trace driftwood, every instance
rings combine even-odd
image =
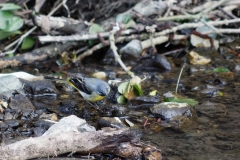
[[[26,64],[31,64],[37,61],[41,61],[54,57],[62,52],[67,50],[72,47],[75,47],[79,44],[76,42],[69,42],[62,44],[56,43],[58,44],[52,44],[48,46],[33,50],[33,51],[9,58],[4,58],[0,59],[0,69],[8,67],[13,67],[20,66]]]
[[[67,153],[74,153],[76,152],[81,154],[100,153],[108,153],[117,155],[124,158],[133,159],[140,159],[142,150],[141,147],[134,145],[134,144],[139,142],[139,135],[137,130],[122,129],[118,130],[114,129],[106,128],[103,130],[91,132],[83,132],[83,133],[71,131],[72,132],[63,132],[60,134],[55,134],[33,138],[26,139],[9,145],[2,146],[0,150],[0,159],[9,159],[13,160],[38,158],[49,157],[56,157],[62,154]]]

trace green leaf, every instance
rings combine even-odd
[[[23,26],[23,20],[21,18],[17,17],[13,17],[9,19],[7,23],[8,23],[8,26],[5,31],[6,31],[10,32],[15,31],[19,29]]]
[[[133,86],[135,90],[134,89],[135,93],[134,91],[135,95],[140,96],[144,95],[143,94],[143,92],[141,88],[138,84],[134,84]],[[137,90],[137,94],[136,92]]]
[[[15,31],[21,28],[23,24],[23,20],[21,18],[14,16],[11,12],[5,11],[1,11],[0,9],[0,29],[4,31],[10,32]]]
[[[10,36],[17,34],[21,34],[21,32],[19,31],[7,32],[0,30],[0,40],[2,40]]]
[[[118,16],[117,14],[116,21],[117,22],[121,22],[119,23],[127,24],[132,18],[130,14],[119,14]]]
[[[214,73],[218,73],[229,72],[229,69],[222,67],[218,67],[220,68],[216,68],[212,70],[208,70],[205,72],[209,73],[214,72]]]
[[[122,94],[125,94],[127,92],[129,84],[129,82],[125,82],[121,83],[118,87],[118,92]]]
[[[91,25],[89,29],[89,33],[93,33],[104,32],[103,28],[99,25],[94,23],[94,24]]]
[[[192,106],[194,106],[198,104],[198,101],[195,100],[190,98],[182,98],[173,97],[169,98],[165,98],[164,101],[167,102],[175,102],[182,103],[186,103]]]
[[[25,37],[21,46],[22,51],[23,50],[32,48],[35,42],[31,37],[26,37],[26,39]]]
[[[15,16],[10,12],[6,11],[1,11],[0,9],[0,29],[5,30],[7,28],[8,24],[7,23],[8,19],[12,18],[13,17]]]
[[[103,28],[99,25],[94,23],[94,24],[91,25],[89,29],[89,33],[93,33],[104,32]],[[96,41],[97,40],[89,40],[88,43],[90,46],[94,44]]]
[[[118,104],[126,104],[127,103],[127,99],[122,95],[120,95],[117,99]]]
[[[4,11],[11,10],[17,10],[21,8],[21,7],[13,3],[7,3],[3,4],[4,3],[0,4],[0,10],[6,10]]]
[[[137,24],[136,23],[134,20],[130,20],[129,22],[125,24],[125,27],[126,29],[131,27]]]

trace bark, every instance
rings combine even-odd
[[[85,132],[81,133],[77,132],[64,132],[60,134],[56,134],[27,139],[8,145],[2,146],[0,150],[0,159],[9,159],[13,160],[26,159],[38,158],[47,157],[55,157],[62,154],[66,153],[77,152],[82,154],[97,153],[106,153],[115,154],[121,157],[132,159],[136,159],[140,158],[142,149],[138,146],[132,144],[139,142],[139,135],[137,131],[126,129],[117,130],[113,129],[103,130],[92,132]]]
[[[33,50],[33,51],[16,56],[9,58],[1,58],[0,61],[0,69],[6,68],[9,67],[13,67],[20,66],[26,64],[31,64],[37,61],[42,61],[53,57],[62,52],[67,50],[71,47],[75,47],[79,44],[76,42],[67,42],[69,43],[59,44],[52,44],[48,46]]]

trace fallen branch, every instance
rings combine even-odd
[[[145,33],[143,34],[136,35],[124,36],[119,37],[114,41],[118,43],[120,42],[129,41],[130,41],[134,39],[138,39],[143,40],[141,39],[146,39],[150,36],[149,35]],[[96,45],[84,52],[77,57],[77,60],[81,60],[80,61],[86,57],[92,55],[94,51],[95,51],[104,47],[106,46],[101,43],[100,43]],[[110,41],[108,40],[104,41],[107,43],[105,44],[110,44]]]
[[[77,152],[81,154],[98,153],[106,153],[113,154],[129,159],[141,158],[141,151],[142,149],[138,146],[132,145],[131,143],[139,143],[139,135],[136,131],[132,131],[128,129],[124,129],[118,130],[107,128],[108,129],[92,132],[85,132],[81,133],[72,131],[70,132],[63,132],[60,134],[55,134],[33,138],[26,139],[12,144],[1,147],[0,152],[0,159],[7,159],[11,160],[26,159],[38,158],[49,157],[56,157],[62,154],[67,153]]]
[[[38,36],[38,38],[41,43],[52,42],[58,42],[75,41],[82,41],[98,39],[98,37],[97,33],[94,34],[84,33],[81,35],[82,34],[77,34],[69,36],[49,36],[51,35],[43,36]],[[127,30],[122,31],[121,35],[127,35],[133,33],[137,32],[136,31],[129,29]],[[111,32],[102,32],[104,33],[99,33],[101,37],[109,37],[110,33]]]
[[[41,61],[54,57],[60,53],[70,48],[71,47],[75,47],[79,44],[76,42],[67,42],[69,43],[59,44],[52,44],[48,46],[40,48],[37,49],[30,52],[26,53],[16,56],[9,58],[4,58],[0,59],[0,69],[6,68],[9,67],[13,67],[20,66],[26,64],[31,64],[37,61]]]
[[[170,33],[173,33],[179,30],[189,28],[195,28],[205,26],[205,24],[201,22],[197,22],[199,23],[187,23],[174,27],[170,28],[172,29],[167,29],[157,33],[155,33],[155,36],[161,36],[166,35]],[[240,18],[236,19],[230,20],[217,21],[213,21],[205,22],[208,24],[214,26],[223,25],[227,25],[231,23],[236,23],[240,22]]]

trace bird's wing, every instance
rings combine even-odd
[[[73,84],[75,87],[74,88],[78,90],[87,94],[91,94],[93,92],[87,87],[86,86],[86,85],[84,81],[84,78],[73,78],[68,81]]]

